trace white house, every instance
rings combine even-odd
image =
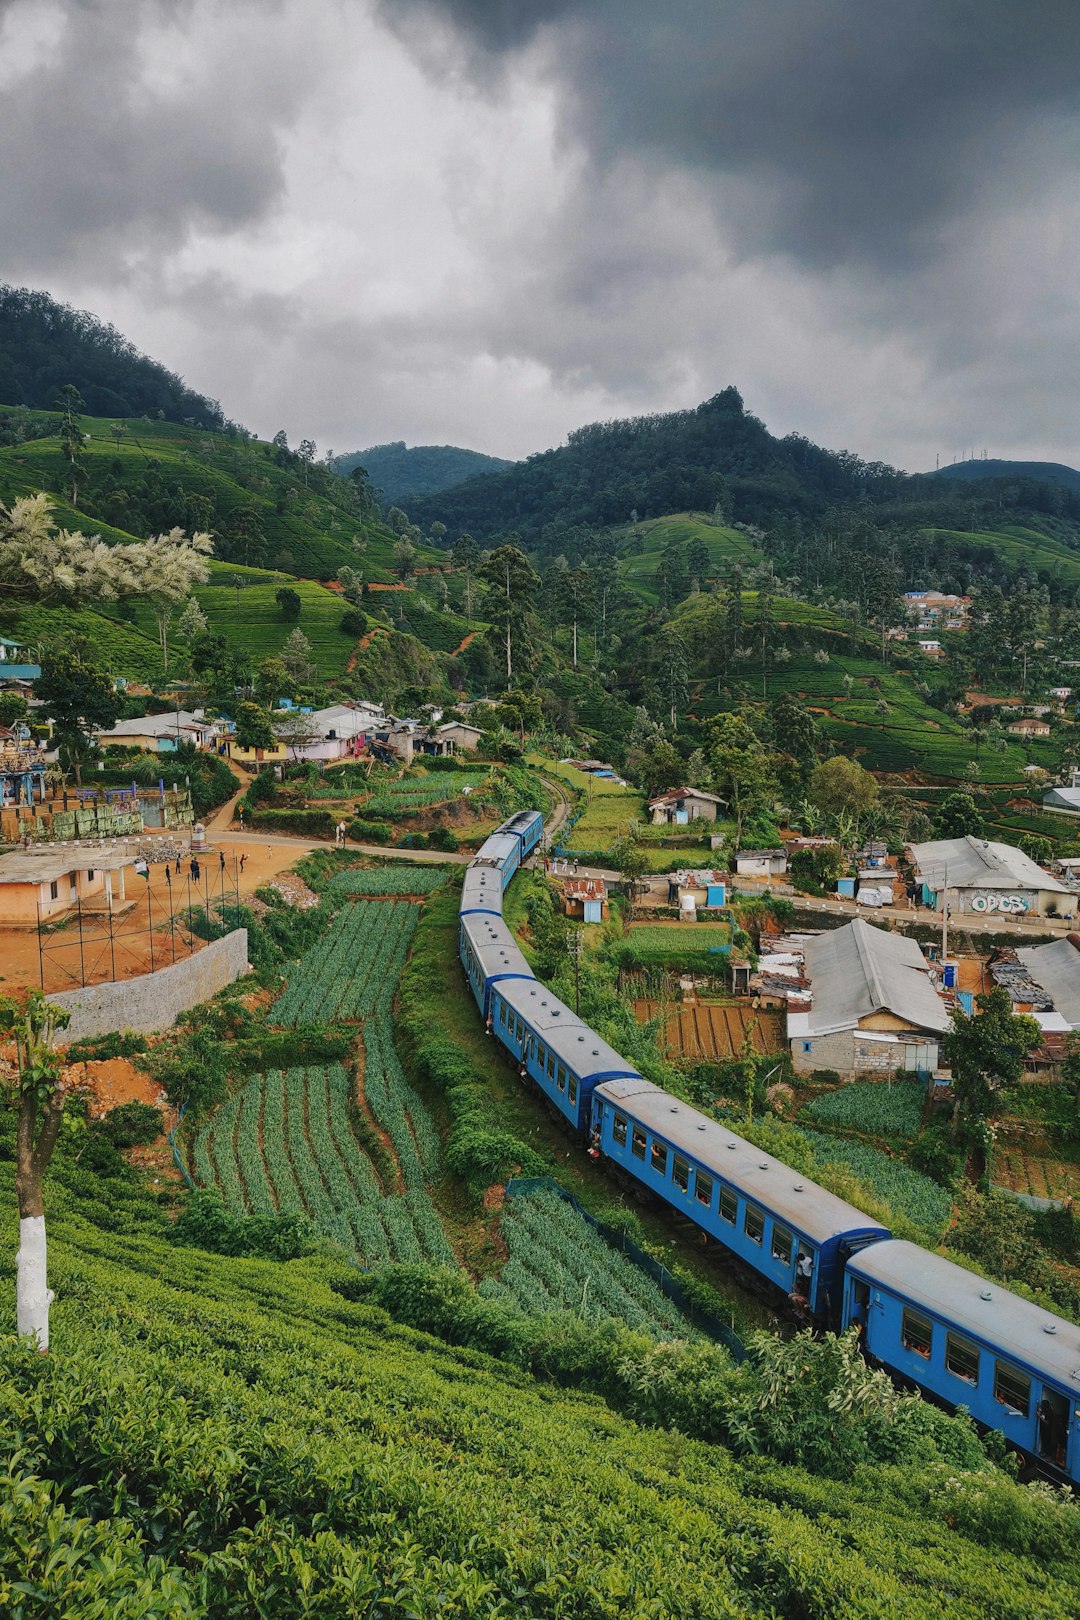
[[[718,794],[686,786],[670,790],[651,799],[648,805],[651,823],[655,825],[683,825],[696,819],[716,820],[725,802]]]
[[[380,705],[359,701],[333,705],[314,711],[307,717],[319,736],[310,743],[298,746],[289,745],[288,753],[297,760],[326,762],[359,755],[365,748],[368,740],[376,728],[386,724],[386,717]]]
[[[203,711],[170,710],[162,714],[142,716],[120,721],[110,731],[99,733],[97,739],[102,748],[111,744],[151,752],[168,753],[187,743],[199,748],[213,747],[222,728],[217,721],[207,719]]]

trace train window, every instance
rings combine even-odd
[[[542,1043],[537,1041],[535,1049],[535,1058],[538,1068],[543,1072],[545,1063],[546,1053],[546,1049]]]
[[[631,1142],[631,1153],[644,1162],[646,1155],[647,1138],[644,1130],[639,1127],[635,1126],[632,1133]]]
[[[772,1257],[783,1265],[790,1265],[793,1251],[793,1237],[791,1232],[779,1225],[774,1221],[772,1230],[771,1249]]]
[[[745,1207],[743,1228],[746,1235],[753,1243],[762,1244],[763,1240],[765,1223],[764,1212],[748,1203]]]
[[[719,1211],[721,1218],[730,1224],[735,1225],[737,1216],[738,1202],[737,1196],[733,1190],[723,1186],[720,1193]]]
[[[1021,1417],[1027,1417],[1030,1409],[1030,1379],[1021,1371],[1002,1361],[995,1361],[994,1393],[995,1398],[1010,1410]]]
[[[614,1143],[619,1146],[625,1147],[627,1137],[628,1121],[616,1113],[613,1118],[612,1133]]]
[[[654,1139],[651,1151],[651,1167],[658,1175],[667,1176],[668,1150],[664,1144]]]
[[[687,1161],[675,1155],[673,1161],[672,1177],[676,1185],[684,1192],[688,1191],[689,1181],[689,1166]]]
[[[578,1082],[575,1076],[571,1075],[569,1079],[569,1085],[568,1096],[570,1104],[576,1104],[578,1093]]]
[[[524,1025],[521,1017],[516,1017],[515,1022],[515,1031],[516,1037],[519,1042],[524,1038]]]
[[[549,1078],[555,1078],[556,1064],[554,1056],[549,1049],[546,1054],[546,1071]]]
[[[976,1346],[952,1332],[947,1332],[945,1358],[946,1367],[952,1373],[973,1385],[977,1385],[979,1376],[980,1353]]]
[[[711,1206],[713,1189],[712,1178],[699,1169],[695,1175],[695,1194],[698,1201],[707,1206]]]
[[[916,1311],[905,1307],[902,1316],[902,1329],[901,1336],[904,1347],[927,1359],[931,1357],[933,1328],[930,1320]]]

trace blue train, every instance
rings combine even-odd
[[[540,813],[527,811],[504,822],[481,847],[463,877],[458,951],[484,1024],[567,1127],[592,1145],[623,1183],[678,1210],[774,1288],[794,1297],[819,1325],[841,1329],[858,1324],[868,1357],[939,1402],[964,1408],[1046,1471],[1080,1486],[1080,1328],[916,1245],[893,1239],[888,1229],[643,1077],[535,977],[502,917],[502,896],[508,882],[543,837]]]

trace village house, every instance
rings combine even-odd
[[[905,592],[904,600],[908,615],[920,631],[951,630],[967,630],[971,601],[970,597],[946,594],[928,590]]]
[[[700,789],[684,787],[670,790],[651,799],[647,805],[652,825],[685,825],[694,820],[705,820],[716,821],[725,802],[719,795]]]
[[[0,686],[21,685],[27,688],[41,676],[41,667],[32,657],[29,649],[22,644],[0,636]]]
[[[920,902],[939,911],[947,898],[952,911],[978,915],[1011,916],[1038,915],[1070,915],[1075,911],[1076,894],[1015,847],[970,836],[911,845],[909,853],[917,884],[921,885]]]
[[[475,752],[479,750],[481,742],[485,734],[481,728],[468,722],[452,721],[438,726],[433,733],[435,737],[452,743],[454,749],[466,752]]]
[[[668,904],[678,905],[683,916],[693,918],[699,908],[718,908],[727,905],[727,874],[720,870],[682,870],[668,877]]]
[[[221,728],[217,722],[206,718],[202,710],[188,711],[179,709],[156,715],[146,715],[120,721],[108,731],[99,733],[96,738],[100,746],[116,745],[150,753],[174,752],[186,743],[200,749],[215,747]]]
[[[741,876],[769,879],[782,876],[786,873],[788,865],[788,856],[785,847],[771,849],[741,850],[737,852],[735,859],[736,873]]]
[[[1046,720],[1040,717],[1024,717],[1008,723],[1007,729],[1009,733],[1016,736],[1031,737],[1049,737],[1051,733],[1051,726]]]
[[[78,906],[96,911],[115,912],[136,901],[137,893],[127,894],[126,877],[134,866],[137,857],[100,848],[81,851],[53,846],[14,851],[0,856],[0,928],[37,927],[40,923],[52,922]]]
[[[887,932],[859,919],[845,926],[810,938],[805,946],[804,973],[809,982],[810,1006],[803,1011],[788,1010],[787,1029],[793,1067],[799,1074],[827,1068],[845,1076],[906,1070],[929,1074],[938,1068],[940,1040],[950,1026],[950,1012],[931,981],[929,966],[914,940]]]

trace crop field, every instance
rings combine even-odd
[[[650,1277],[609,1245],[570,1205],[553,1193],[542,1189],[508,1199],[499,1226],[510,1257],[497,1277],[484,1279],[479,1288],[483,1296],[516,1305],[528,1314],[565,1310],[594,1323],[614,1318],[657,1339],[692,1338],[696,1333],[676,1306],[665,1298]]]
[[[705,953],[730,947],[732,930],[727,923],[719,922],[636,923],[631,925],[627,943],[644,963],[659,965],[669,959],[684,959],[688,953]]]
[[[420,1175],[412,1176],[406,1168],[407,1152],[396,1152],[407,1188],[403,1194],[388,1195],[355,1135],[350,1118],[349,1076],[340,1065],[253,1075],[196,1138],[193,1157],[196,1178],[204,1185],[218,1187],[227,1206],[238,1213],[269,1215],[279,1212],[306,1215],[321,1232],[366,1266],[383,1260],[455,1262]],[[419,1131],[413,1136],[404,1102],[399,1107],[403,1148],[407,1137],[412,1158],[419,1163]],[[434,1131],[423,1110],[427,1130]]]
[[[922,1121],[925,1093],[918,1081],[890,1082],[859,1081],[844,1085],[812,1100],[802,1111],[802,1117],[814,1122],[877,1137],[911,1139],[918,1133]]]
[[[446,872],[438,866],[386,866],[370,868],[347,870],[338,873],[329,884],[329,892],[333,894],[372,898],[409,897],[429,894],[446,880]]]
[[[269,1013],[273,1023],[294,1026],[309,1022],[328,1023],[362,1018],[375,1010],[388,987],[396,985],[418,920],[419,908],[406,902],[359,901],[342,909],[316,943],[305,952],[299,963],[289,969],[286,988]]]
[[[719,1005],[707,1003],[667,1006],[647,997],[635,1002],[635,1014],[642,1023],[667,1013],[660,1039],[667,1053],[676,1060],[722,1062],[740,1058],[749,1030],[754,1051],[767,1054],[784,1052],[786,1046],[784,1016],[778,1012],[756,1011],[744,1004]]]
[[[487,771],[458,771],[430,779],[406,778],[379,787],[364,802],[364,815],[390,816],[411,814],[433,805],[444,803],[461,798],[466,788],[473,794],[487,779]]]
[[[644,794],[632,789],[621,789],[616,792],[607,792],[593,796],[572,829],[572,840],[581,848],[606,848],[623,832],[631,821],[642,821],[647,814]]]
[[[952,1202],[949,1193],[933,1180],[880,1150],[860,1142],[841,1139],[806,1129],[805,1134],[812,1146],[819,1164],[836,1164],[848,1169],[889,1203],[898,1213],[903,1214],[937,1242],[951,1216]]]

